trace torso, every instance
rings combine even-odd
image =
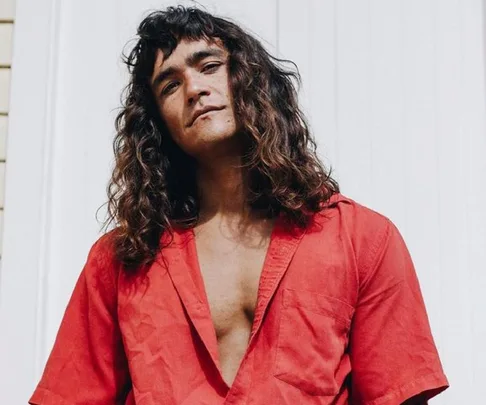
[[[199,226],[195,230],[197,251],[199,264],[209,304],[218,343],[219,357],[222,376],[226,383],[231,386],[248,345],[256,305],[260,276],[271,236],[272,220],[267,220],[253,225],[244,231],[237,231],[224,224],[219,220],[213,220]]]

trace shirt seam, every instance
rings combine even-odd
[[[387,218],[386,220],[387,226],[381,238],[377,239],[370,249],[371,253],[368,257],[373,257],[373,260],[370,260],[368,265],[363,266],[363,272],[366,274],[363,280],[360,280],[359,287],[359,291],[361,291],[363,285],[365,285],[373,276],[376,272],[378,268],[382,258],[387,246],[391,233],[391,223]]]
[[[34,396],[39,393],[42,397],[40,402],[32,402],[33,404],[38,405],[47,405],[49,404],[51,400],[55,400],[57,404],[58,403],[61,402],[61,405],[70,405],[70,403],[66,400],[62,396],[47,388],[42,387],[38,387],[33,394],[31,399],[35,400]],[[30,401],[29,399],[29,403],[31,403]]]
[[[398,387],[392,391],[379,397],[369,401],[365,401],[360,405],[387,405],[392,400],[398,399],[402,402],[413,397],[414,395],[418,395],[422,392],[442,387],[448,385],[445,375],[442,371],[436,371],[431,373],[418,377],[411,381]],[[437,385],[428,387],[426,385],[430,383],[437,383]]]

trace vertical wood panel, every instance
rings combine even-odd
[[[279,47],[279,55],[296,63],[302,78],[302,85],[300,93],[300,103],[308,119],[313,134],[318,144],[318,151],[325,164],[334,168],[337,162],[337,125],[335,104],[336,90],[335,29],[335,15],[336,9],[334,0],[308,0],[301,2],[299,7],[295,7],[295,2],[291,0],[280,0],[278,17],[279,23],[278,43]],[[336,178],[340,174],[336,172]]]
[[[371,105],[370,112],[371,172],[372,182],[373,208],[386,215],[394,221],[403,234],[407,234],[407,227],[405,207],[405,198],[406,190],[404,185],[410,158],[404,154],[405,139],[404,128],[404,94],[407,78],[403,63],[404,59],[403,43],[404,39],[404,29],[402,0],[370,0],[370,18],[369,22],[370,36],[370,97],[368,101]]]
[[[486,371],[486,351],[483,346],[486,339],[486,324],[484,312],[486,305],[486,190],[486,161],[485,157],[486,145],[486,117],[485,54],[486,48],[484,10],[485,3],[480,0],[468,0],[463,6],[459,15],[463,29],[463,64],[464,100],[462,111],[464,136],[467,140],[465,148],[465,172],[462,180],[467,196],[462,203],[462,209],[466,211],[468,236],[467,243],[467,261],[462,264],[460,273],[455,269],[454,275],[462,284],[460,299],[467,302],[463,309],[469,312],[463,314],[465,319],[464,328],[468,327],[463,334],[465,339],[453,343],[469,346],[464,373],[459,385],[461,389],[456,390],[456,404],[460,399],[460,391],[469,389],[475,394],[474,398],[481,398]]]
[[[370,127],[371,116],[370,89],[371,64],[370,43],[370,13],[368,1],[354,1],[347,0],[336,2],[336,33],[337,97],[336,101],[337,129],[337,159],[343,192],[354,197],[363,204],[372,205],[373,198],[370,192],[372,184],[371,170],[372,166],[372,153]]]
[[[44,363],[51,348],[66,305],[86,258],[89,247],[96,238],[99,226],[95,218],[96,209],[103,203],[111,160],[111,140],[114,132],[112,118],[117,106],[119,85],[114,74],[118,56],[116,46],[116,1],[90,2],[73,1],[61,3],[59,32],[57,38],[59,51],[55,74],[55,84],[52,91],[55,102],[51,133],[53,148],[49,163],[53,169],[49,190],[49,227],[48,243],[45,248],[49,271],[45,278],[45,295],[46,317],[42,326],[42,358]]]
[[[452,404],[463,402],[462,395],[467,386],[471,376],[471,344],[466,344],[471,326],[471,310],[466,281],[469,270],[467,247],[469,238],[464,204],[466,195],[464,186],[467,158],[465,148],[464,121],[462,111],[469,104],[465,98],[464,85],[466,79],[463,75],[464,62],[463,57],[464,38],[463,33],[464,23],[460,17],[463,1],[450,1],[437,8],[437,26],[436,30],[437,46],[437,73],[436,80],[437,92],[436,101],[437,109],[438,163],[439,171],[438,210],[440,217],[440,226],[438,237],[440,244],[440,255],[439,259],[440,271],[438,283],[441,287],[440,293],[441,311],[439,331],[441,335],[441,351],[444,355],[444,361],[452,386],[448,395]],[[464,345],[469,348],[465,351],[456,349]]]
[[[432,324],[434,334],[436,338],[440,331],[435,328],[441,308],[440,295],[440,262],[438,198],[438,173],[437,152],[438,142],[436,110],[436,85],[435,78],[437,66],[435,29],[436,23],[436,2],[432,0],[403,1],[404,33],[404,72],[406,84],[404,94],[404,146],[403,151],[406,161],[406,174],[403,182],[405,194],[407,231],[405,235],[421,281],[422,290]]]

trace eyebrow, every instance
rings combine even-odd
[[[220,49],[209,48],[202,50],[196,51],[187,56],[185,60],[185,64],[190,67],[193,67],[206,58],[214,56],[219,57],[224,57],[224,52]],[[167,78],[180,70],[174,67],[170,67],[163,70],[157,74],[152,83],[152,87],[155,89]]]

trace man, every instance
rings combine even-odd
[[[117,119],[116,165],[108,191],[110,219],[118,226],[95,242],[70,300],[45,372],[29,403],[36,404],[238,405],[243,404],[355,404],[372,405],[423,404],[448,386],[430,330],[422,296],[411,258],[397,228],[385,217],[346,198],[315,156],[315,146],[298,106],[292,73],[266,52],[260,43],[235,24],[197,9],[178,7],[152,13],[139,25],[138,42],[126,60],[131,72],[124,108]]]

